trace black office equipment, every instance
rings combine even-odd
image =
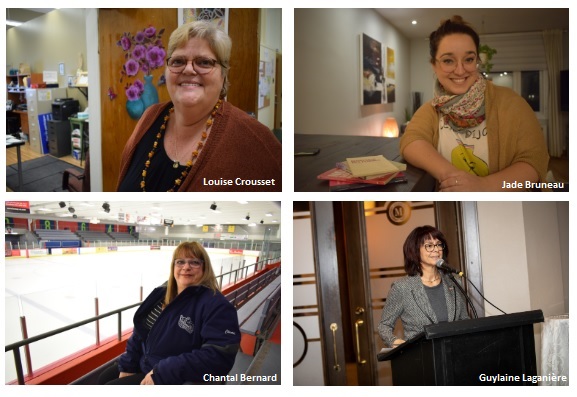
[[[52,112],[53,120],[57,120],[62,121],[66,120],[67,121],[69,117],[79,112],[79,101],[71,98],[61,98],[55,100],[52,104]]]
[[[378,361],[391,361],[393,385],[537,385],[530,380],[537,375],[537,369],[534,339],[533,324],[545,321],[541,310],[531,311],[476,319],[434,324],[425,327],[425,331],[394,349],[387,352],[378,354]],[[500,374],[508,376],[499,378]]]
[[[63,157],[71,154],[71,130],[69,120],[50,120],[48,123],[48,145],[50,154],[56,157]]]

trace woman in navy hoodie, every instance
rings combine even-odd
[[[117,364],[104,371],[99,380],[99,384],[169,384],[202,383],[211,376],[225,376],[232,368],[240,342],[240,332],[236,310],[219,291],[215,276],[207,253],[198,242],[183,242],[175,249],[172,260],[169,280],[166,285],[156,288],[145,300],[134,315],[134,331],[127,343],[126,351],[119,359]]]

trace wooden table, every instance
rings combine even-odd
[[[321,135],[295,134],[294,142],[295,153],[312,148],[321,149],[318,154],[311,156],[294,156],[294,184],[295,192],[312,191],[329,191],[329,182],[325,180],[318,180],[317,176],[335,167],[337,162],[345,161],[346,157],[357,157],[375,155],[382,155],[390,160],[406,163],[399,154],[399,138],[392,138],[361,136]],[[407,163],[405,174],[407,183],[397,183],[383,186],[371,185],[365,188],[357,189],[353,191],[374,191],[397,192],[420,191],[435,191],[436,185],[434,178],[422,170]]]

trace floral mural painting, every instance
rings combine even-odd
[[[157,90],[152,81],[153,80],[152,71],[159,68],[163,67],[166,57],[166,52],[161,39],[165,29],[158,30],[152,25],[144,29],[133,34],[129,32],[125,32],[116,44],[123,50],[125,59],[121,72],[120,82],[126,81],[124,89],[127,98],[126,109],[131,118],[136,120],[140,118],[145,109],[159,101]],[[142,80],[138,77],[142,74]]]
[[[219,28],[228,33],[228,9],[224,8],[187,8],[183,9],[178,9],[178,15],[179,25],[190,22],[200,20],[211,21],[216,24]]]

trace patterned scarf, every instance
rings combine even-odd
[[[449,93],[442,87],[436,78],[435,83],[434,98],[432,103],[436,110],[442,113],[445,123],[450,125],[454,131],[460,132],[480,124],[485,120],[485,111],[484,94],[487,82],[480,74],[476,81],[466,93],[461,95],[453,95]]]

